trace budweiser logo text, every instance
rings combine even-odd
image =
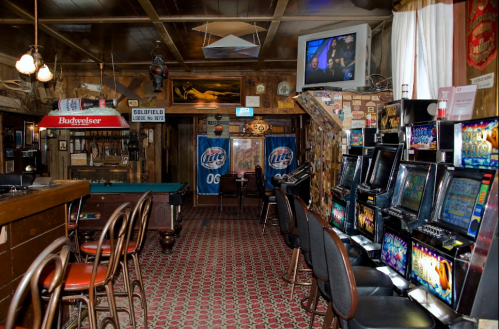
[[[101,119],[92,119],[88,117],[82,118],[73,118],[75,117],[70,118],[60,117],[59,120],[59,124],[81,125],[88,125],[93,124],[97,125],[101,123]]]

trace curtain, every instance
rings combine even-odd
[[[417,43],[422,49],[417,51],[423,56],[418,56],[417,67],[425,71],[426,75],[421,74],[417,76],[418,86],[422,85],[427,86],[430,95],[423,95],[423,90],[418,87],[418,98],[431,98],[436,99],[438,96],[438,88],[452,86],[452,69],[453,47],[453,4],[435,3],[422,7],[418,4],[417,17],[417,26],[419,39]]]
[[[392,53],[392,71],[393,99],[397,100],[402,98],[402,84],[408,84],[409,97],[413,94],[414,71],[415,46],[416,30],[416,6],[408,6],[407,10],[399,12],[394,12],[392,31],[392,39],[391,43]]]

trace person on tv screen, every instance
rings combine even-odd
[[[328,58],[328,66],[325,71],[325,82],[327,82],[342,81],[344,78],[344,74],[342,70],[339,65],[335,65],[335,61],[334,58]]]
[[[317,67],[319,66],[319,61],[318,57],[314,56],[311,60],[310,64],[311,68],[306,72],[306,84],[311,84],[324,82],[324,72],[321,68]]]
[[[342,69],[344,73],[344,80],[354,80],[355,64],[355,48],[354,37],[352,34],[348,34],[345,39],[345,45],[341,48],[340,53],[340,61]]]
[[[330,47],[327,54],[327,59],[333,58],[334,62],[334,67],[339,69],[341,68],[339,51],[340,49],[340,47],[336,38],[332,38],[331,40]],[[329,62],[328,65],[329,67]]]

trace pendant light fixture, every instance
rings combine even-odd
[[[37,20],[38,22],[37,4],[37,0],[34,0],[34,14],[35,36],[35,44],[31,46],[29,51],[21,57],[20,61],[17,61],[15,66],[18,71],[23,74],[32,74],[36,72],[36,76],[38,80],[42,82],[46,82],[50,81],[53,77],[53,75],[50,71],[47,66],[44,62],[42,57],[38,51],[37,36],[38,38]]]

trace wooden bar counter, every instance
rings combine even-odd
[[[0,324],[5,320],[12,296],[21,278],[38,254],[56,238],[67,234],[67,206],[67,202],[90,193],[88,181],[55,181],[56,185],[0,194],[0,228],[5,227],[7,235],[6,241],[0,241],[0,280]]]

